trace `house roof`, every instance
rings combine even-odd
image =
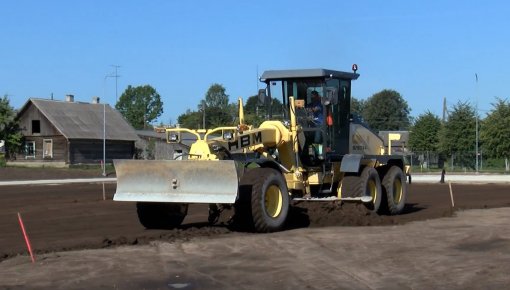
[[[75,102],[59,101],[43,99],[32,99],[28,100],[18,113],[18,117],[32,104],[49,120],[62,135],[68,139],[103,139],[104,129],[103,121],[106,121],[106,139],[111,140],[136,141],[138,137],[134,129],[123,117],[120,113],[112,108],[107,104],[98,104],[79,102]]]

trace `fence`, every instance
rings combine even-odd
[[[462,172],[476,172],[476,156],[474,152],[456,152],[450,155],[432,151],[424,151],[422,152],[410,152],[407,156],[408,161],[413,169],[414,172],[430,172],[442,170],[444,168],[449,171]],[[483,155],[481,151],[478,157],[478,171],[485,172],[506,172],[510,171],[509,165],[509,161],[502,158],[492,158]]]

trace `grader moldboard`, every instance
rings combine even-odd
[[[404,209],[407,193],[404,159],[399,155],[391,155],[391,146],[385,149],[382,139],[351,115],[351,81],[359,78],[353,65],[353,73],[323,69],[275,70],[264,72],[260,79],[267,87],[259,91],[259,101],[265,105],[266,119],[257,129],[245,123],[242,102],[239,98],[239,109],[238,125],[205,130],[201,129],[166,128],[167,142],[181,142],[184,134],[192,135],[197,139],[191,146],[185,160],[114,160],[117,177],[117,189],[113,200],[137,202],[138,219],[147,228],[173,228],[180,225],[187,213],[188,204],[197,203],[209,204],[209,221],[216,221],[222,208],[231,207],[234,211],[233,220],[244,224],[256,232],[272,232],[284,229],[292,200],[356,202],[362,203],[370,210],[377,213],[398,214]],[[312,93],[321,95],[322,121],[308,108],[312,101]],[[271,99],[278,97],[283,101],[283,107],[273,112]]]

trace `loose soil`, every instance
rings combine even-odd
[[[316,202],[296,202],[292,206],[286,231],[267,235],[240,232],[230,227],[229,222],[232,210],[225,210],[216,226],[208,225],[207,205],[192,205],[182,227],[172,230],[146,230],[139,224],[134,203],[112,201],[116,183],[79,183],[46,185],[0,186],[0,288],[11,289],[305,289],[426,289],[441,288],[456,289],[505,288],[510,282],[507,274],[510,268],[510,233],[507,224],[510,202],[509,186],[492,184],[479,185],[453,184],[455,208],[451,207],[449,188],[446,184],[410,184],[407,204],[403,213],[397,216],[377,215],[366,210],[363,205]],[[14,169],[0,169],[0,180],[16,180],[97,177],[97,173],[64,170]],[[37,261],[35,265],[30,264],[16,214],[22,215]],[[500,209],[464,211],[465,209],[499,208]]]
[[[206,205],[191,205],[187,216],[180,228],[172,230],[146,230],[139,224],[134,203],[111,201],[116,187],[115,183],[104,183],[105,199],[103,201],[103,184],[93,183],[75,184],[33,185],[25,186],[0,186],[0,261],[22,253],[27,253],[17,218],[17,212],[21,214],[36,254],[58,251],[107,247],[111,246],[145,244],[154,240],[172,241],[229,234],[233,235],[246,234],[230,227],[228,222],[234,210],[225,210],[217,224],[210,226],[207,221],[208,210]],[[403,213],[396,216],[378,215],[367,211],[363,205],[322,202],[297,202],[293,204],[288,221],[287,229],[312,228],[331,226],[371,226],[404,224],[410,222],[451,216],[457,210],[480,208],[510,207],[510,197],[508,186],[491,184],[485,185],[453,185],[455,201],[455,209],[451,208],[448,184],[410,184],[407,204]]]
[[[73,169],[65,168],[37,168],[15,167],[0,167],[0,181],[13,181],[36,180],[61,179],[83,178],[87,178],[102,177],[102,173],[101,169],[89,169],[71,168]],[[107,172],[109,177],[111,176],[115,176],[114,174]]]

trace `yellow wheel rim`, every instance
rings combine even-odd
[[[267,214],[271,217],[274,218],[278,216],[281,213],[283,200],[282,198],[282,194],[278,186],[274,185],[270,185],[266,192],[264,203]]]
[[[394,182],[393,183],[393,199],[395,203],[399,203],[402,197],[402,190],[403,190],[401,181],[399,178],[395,178]]]
[[[368,192],[372,198],[372,203],[376,203],[375,202],[377,198],[378,193],[377,191],[377,187],[375,181],[371,179],[371,180],[368,181]]]

